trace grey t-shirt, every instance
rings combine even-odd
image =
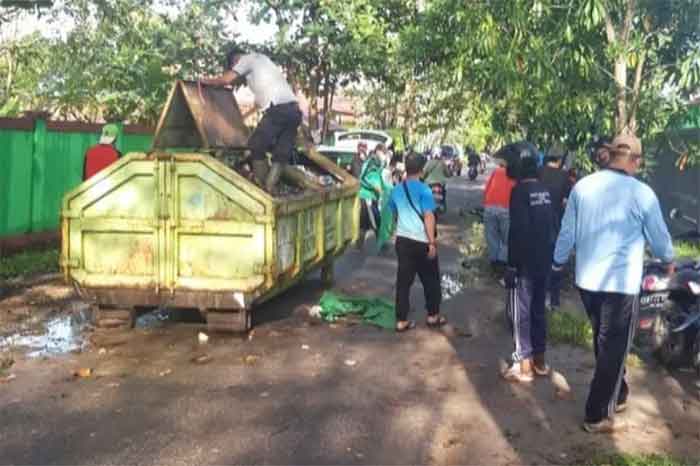
[[[238,63],[232,68],[235,73],[246,78],[247,84],[255,96],[255,103],[258,108],[265,110],[272,105],[278,105],[298,101],[287,81],[281,71],[267,56],[257,53],[242,55]]]

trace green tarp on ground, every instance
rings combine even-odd
[[[322,296],[319,304],[321,308],[321,317],[325,320],[332,322],[351,314],[360,316],[365,323],[377,326],[386,329],[394,329],[396,321],[394,304],[387,299],[375,297],[351,297],[329,291],[326,291]]]

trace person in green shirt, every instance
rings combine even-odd
[[[367,231],[372,230],[377,235],[380,225],[380,211],[383,201],[383,197],[390,192],[391,186],[386,184],[383,178],[382,173],[383,168],[382,163],[376,156],[370,155],[364,163],[359,178],[360,183],[359,196],[361,202],[360,223],[360,234],[357,244],[358,250],[363,247]]]
[[[446,187],[447,179],[451,176],[447,165],[443,159],[439,157],[435,157],[427,162],[423,171],[424,174],[422,180],[426,184],[430,187],[434,194],[435,200],[438,205],[436,212],[443,213],[447,211],[446,202]],[[434,185],[439,185],[440,187],[438,192],[434,189]]]

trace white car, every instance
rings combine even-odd
[[[337,148],[347,149],[356,152],[358,144],[361,142],[365,142],[369,152],[373,151],[378,144],[383,144],[387,148],[392,145],[393,141],[390,135],[385,132],[377,130],[353,130],[351,131],[339,132],[335,133],[335,142],[334,146]]]

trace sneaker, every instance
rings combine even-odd
[[[606,434],[613,433],[617,431],[623,430],[626,426],[626,422],[608,418],[607,418],[595,423],[584,422],[582,428],[587,432],[597,434],[595,433]]]
[[[534,377],[532,373],[521,372],[520,363],[513,363],[506,371],[502,373],[503,378],[508,381],[512,382],[525,383],[530,383],[534,381]]]

